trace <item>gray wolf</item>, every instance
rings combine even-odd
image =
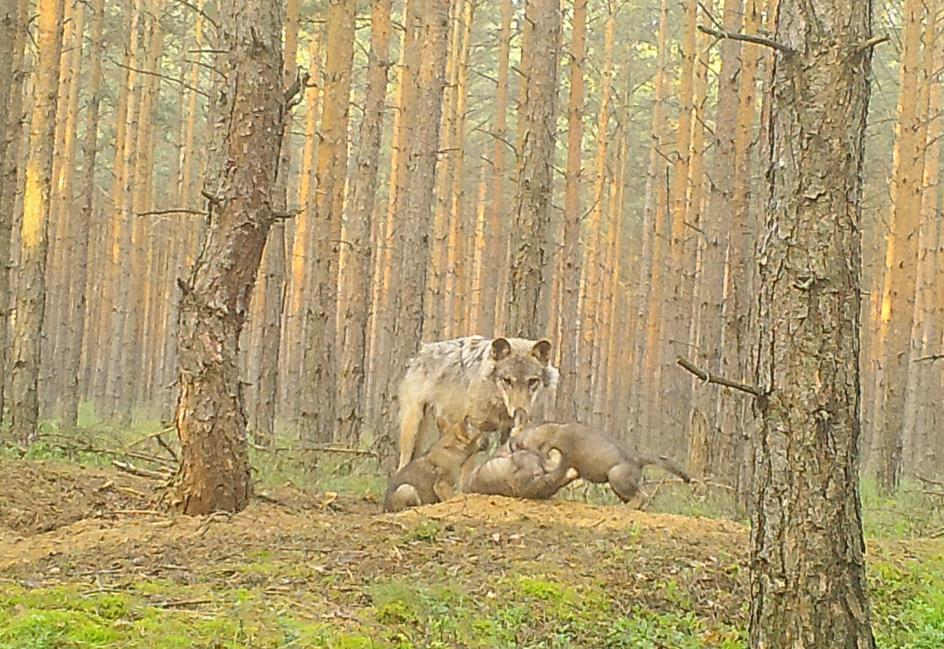
[[[500,338],[488,339],[478,335],[424,344],[410,363],[399,387],[400,456],[398,468],[404,468],[415,456],[419,440],[420,428],[425,416],[431,415],[452,425],[468,417],[472,426],[483,432],[499,432],[504,443],[513,427],[515,413],[520,411],[532,419],[546,415],[555,398],[559,372],[551,364],[551,343],[545,339]]]
[[[508,445],[513,452],[522,449],[533,450],[545,455],[555,449],[561,453],[563,467],[575,469],[582,480],[594,483],[608,483],[616,495],[624,502],[629,502],[638,492],[643,468],[648,465],[656,465],[676,475],[686,482],[690,482],[690,478],[683,468],[665,456],[652,457],[633,454],[623,443],[601,430],[582,424],[543,423],[515,429]]]
[[[443,431],[442,435],[433,445],[426,454],[412,461],[394,475],[385,494],[384,503],[384,510],[388,512],[397,512],[410,507],[441,502],[452,497],[462,468],[468,460],[481,450],[484,437],[481,433],[470,431],[467,417],[457,426],[441,420],[437,422]]]
[[[526,449],[511,450],[509,443],[500,446],[497,452],[482,464],[474,469],[464,490],[470,492],[511,497],[544,500],[552,497],[558,490],[578,477],[577,470],[562,463],[562,454],[554,449],[547,457],[537,451]]]

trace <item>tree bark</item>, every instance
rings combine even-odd
[[[83,168],[81,205],[72,221],[71,232],[74,264],[73,291],[70,301],[70,314],[67,320],[71,328],[68,352],[64,357],[66,366],[63,370],[67,383],[63,396],[62,419],[65,427],[76,427],[78,420],[80,362],[86,328],[86,289],[88,273],[89,243],[93,214],[96,164],[98,151],[98,128],[99,112],[102,95],[102,73],[104,0],[94,0],[92,5],[89,83],[89,102],[86,109],[85,130],[83,145]]]
[[[214,102],[216,120],[205,192],[211,196],[209,230],[181,300],[178,340],[180,394],[175,421],[181,444],[181,463],[174,504],[185,514],[200,515],[219,510],[240,511],[247,505],[250,492],[250,473],[245,422],[237,364],[238,342],[277,199],[274,192],[283,124],[284,98],[282,85],[281,2],[273,0],[227,0],[221,3],[219,20],[221,53],[217,65],[225,73],[226,82]]]
[[[32,115],[29,138],[22,223],[20,233],[20,258],[16,289],[16,316],[13,330],[10,399],[11,435],[22,443],[29,444],[36,439],[39,416],[37,385],[40,369],[45,301],[47,240],[56,118],[56,100],[62,39],[63,0],[41,0],[38,6],[38,66],[34,89]]]
[[[416,111],[426,119],[426,128],[416,129],[406,162],[405,192],[398,195],[398,204],[403,206],[402,213],[398,213],[391,267],[402,274],[393,285],[393,312],[396,316],[392,340],[391,358],[381,395],[383,402],[389,402],[393,397],[396,386],[410,356],[416,352],[423,337],[424,307],[430,250],[429,233],[431,229],[445,77],[450,3],[437,0],[417,0],[417,15],[423,20],[418,34],[422,45],[421,62],[416,79]],[[386,460],[393,456],[393,418],[386,422],[388,434],[378,441],[381,454]]]
[[[580,241],[581,222],[582,156],[584,96],[584,67],[586,63],[586,42],[587,0],[574,0],[569,63],[568,67],[570,88],[568,107],[567,159],[565,177],[563,245],[561,249],[561,275],[557,280],[560,284],[560,309],[561,319],[559,344],[560,352],[560,386],[558,392],[556,412],[559,416],[576,419],[578,413],[576,397],[577,391],[577,357],[582,348],[580,343],[579,318],[573,316],[579,313],[580,283],[583,256]]]
[[[506,248],[504,193],[506,168],[505,161],[506,150],[509,146],[508,141],[507,117],[509,88],[511,27],[514,10],[512,0],[500,0],[500,18],[498,72],[495,101],[495,112],[493,129],[494,137],[494,148],[492,156],[491,193],[488,208],[488,223],[486,240],[487,252],[486,257],[490,260],[499,260]],[[482,283],[479,314],[477,321],[477,330],[486,336],[495,335],[496,315],[499,283],[493,280]]]
[[[804,1],[782,0],[776,38],[792,50],[777,55],[774,71],[768,176],[769,186],[764,242],[760,251],[759,350],[756,383],[768,391],[755,402],[762,424],[755,448],[756,471],[753,490],[750,641],[752,647],[874,647],[866,592],[860,503],[857,484],[860,394],[859,355],[860,233],[864,137],[868,105],[871,50],[859,47],[871,37],[870,4],[833,0],[817,2],[815,20]]]
[[[306,313],[305,353],[303,361],[306,390],[301,409],[301,424],[306,436],[316,441],[331,441],[336,434],[337,398],[337,320],[341,225],[347,165],[347,131],[349,112],[356,4],[355,0],[333,0],[330,6],[327,23],[324,100],[316,176],[318,186],[312,218],[314,236],[311,296]]]
[[[350,218],[344,239],[351,242],[350,261],[343,276],[342,357],[338,414],[338,438],[346,444],[356,446],[360,440],[363,425],[367,362],[367,349],[371,296],[370,279],[374,263],[374,251],[371,238],[374,205],[378,186],[378,167],[388,79],[391,20],[391,0],[373,0],[371,19],[371,43],[368,64],[368,77],[364,116],[360,125],[360,139],[354,179],[352,185]]]
[[[559,0],[527,0],[525,23],[532,26],[527,40],[529,49],[526,86],[527,102],[524,108],[524,123],[517,173],[517,187],[513,211],[514,233],[512,238],[505,329],[509,335],[540,338],[548,332],[549,309],[542,286],[550,287],[549,277],[553,271],[553,255],[549,253],[550,212],[553,189],[553,166],[556,135],[558,68],[561,34],[561,20]]]
[[[8,324],[12,302],[10,275],[12,235],[17,188],[17,162],[20,156],[23,73],[22,69],[24,44],[27,30],[28,10],[27,0],[5,2],[0,13],[0,94],[0,378],[0,415],[0,425],[3,421],[5,384],[8,374]]]
[[[285,298],[286,248],[285,222],[281,219],[273,223],[265,246],[260,272],[262,279],[253,298],[260,301],[256,314],[257,335],[250,353],[256,354],[253,394],[254,398],[250,428],[259,443],[268,444],[274,443],[276,410],[279,388],[279,370],[282,333],[282,316]],[[284,21],[283,87],[292,87],[298,75],[297,58],[300,13],[300,0],[287,0]],[[283,131],[276,189],[277,211],[288,213],[289,177],[292,159],[289,132],[287,128]]]

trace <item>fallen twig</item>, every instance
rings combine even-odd
[[[166,481],[173,477],[171,473],[156,471],[137,467],[129,462],[123,462],[119,460],[113,460],[112,464],[115,468],[135,476]]]
[[[199,599],[179,600],[158,602],[153,605],[159,608],[181,608],[198,605],[213,603],[214,600],[205,598]]]

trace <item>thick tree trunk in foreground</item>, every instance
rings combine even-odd
[[[561,7],[557,0],[529,0],[526,4],[525,22],[531,26],[528,36],[527,94],[517,176],[517,186],[514,209],[514,231],[512,236],[508,292],[506,307],[505,330],[507,334],[538,338],[547,334],[549,313],[546,296],[542,294],[542,286],[550,287],[549,279],[553,260],[548,241],[556,135],[558,63],[561,34]]]
[[[777,54],[773,78],[769,162],[770,191],[760,264],[760,338],[757,382],[769,392],[757,400],[762,425],[755,448],[755,460],[750,635],[752,648],[817,647],[874,648],[875,644],[870,627],[864,567],[861,509],[857,484],[860,394],[859,368],[860,234],[864,137],[869,96],[870,47],[860,47],[871,35],[870,3],[828,0],[816,3],[816,21],[810,21],[806,3],[796,0],[782,0],[776,39],[792,49]]]
[[[46,293],[45,280],[47,249],[47,227],[49,218],[58,77],[62,38],[63,0],[42,0],[38,6],[38,68],[35,83],[29,142],[20,244],[20,259],[16,290],[16,316],[13,330],[10,399],[11,431],[13,438],[27,444],[36,438],[39,414],[37,386],[40,368],[42,330]]]
[[[273,216],[274,189],[281,137],[283,104],[280,1],[274,0],[225,0],[220,9],[220,41],[227,54],[221,55],[218,64],[227,77],[225,91],[218,94],[215,107],[216,125],[205,192],[211,195],[209,231],[181,300],[178,341],[180,395],[175,419],[181,443],[181,464],[175,504],[186,514],[199,515],[218,510],[239,511],[247,505],[251,488],[246,431],[237,362],[238,338],[246,317],[250,295]]]

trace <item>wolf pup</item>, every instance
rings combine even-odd
[[[562,455],[554,448],[547,458],[539,452],[527,449],[512,451],[508,443],[501,445],[496,453],[482,464],[473,470],[465,490],[476,493],[511,497],[543,500],[551,498],[558,490],[578,477],[578,473],[575,469],[564,464]]]
[[[595,483],[608,483],[616,495],[624,502],[630,501],[638,492],[643,466],[656,465],[676,475],[686,482],[690,482],[690,477],[678,464],[663,456],[652,457],[635,455],[622,443],[606,433],[590,426],[574,423],[567,424],[545,423],[516,429],[509,446],[514,451],[521,449],[534,450],[546,455],[555,448],[562,454],[562,466],[575,469],[583,480]]]
[[[536,341],[519,338],[503,338],[487,339],[479,335],[451,340],[426,343],[411,361],[399,387],[400,455],[399,468],[406,466],[413,458],[417,449],[420,426],[427,411],[453,425],[467,417],[475,428],[484,432],[500,431],[504,443],[513,425],[515,412],[520,411],[530,414],[549,407],[555,396],[559,373],[551,364],[551,343],[545,339]]]
[[[485,436],[477,432],[471,434],[467,417],[458,427],[441,420],[437,421],[443,434],[424,455],[410,462],[393,476],[385,494],[384,510],[388,512],[397,512],[410,507],[441,502],[452,497],[463,465],[481,449]]]

